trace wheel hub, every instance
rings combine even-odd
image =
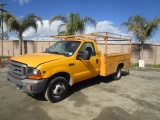
[[[57,95],[61,95],[62,94],[64,90],[62,85],[58,84],[57,84],[53,90],[53,94]]]
[[[121,69],[118,69],[117,74],[116,75],[118,79],[121,77]]]

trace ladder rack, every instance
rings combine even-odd
[[[100,41],[104,41],[104,46],[106,56],[107,54],[107,41],[129,41],[129,46],[130,44],[129,51],[130,53],[131,51],[131,49],[132,45],[131,47],[132,42],[132,38],[129,36],[118,34],[107,32],[94,32],[96,33],[85,34],[81,34],[71,35],[61,36],[57,35],[51,36],[50,37],[54,38],[58,38],[62,40],[89,40]]]

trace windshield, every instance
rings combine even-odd
[[[61,41],[57,42],[50,47],[45,50],[46,53],[50,53],[63,55],[68,56],[72,56],[78,47],[80,43],[79,41]]]

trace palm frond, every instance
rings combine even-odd
[[[64,26],[66,26],[66,24],[60,24],[58,28],[58,32],[57,30],[58,34],[60,33],[60,28]]]
[[[140,26],[144,26],[146,24],[147,20],[141,15],[134,15],[132,16],[128,19],[129,24],[130,23],[133,23],[139,25]]]
[[[63,21],[61,22],[67,23],[67,20],[65,16],[59,15],[58,15],[51,17],[49,20],[49,25],[51,25],[53,21],[58,20]]]
[[[8,17],[4,17],[6,18],[4,19],[7,26],[10,32],[11,31],[17,31],[18,32],[20,27],[20,23],[19,20],[18,20],[13,16],[6,16]]]
[[[68,35],[66,31],[62,31],[57,34],[59,35]]]
[[[155,34],[156,30],[157,32],[160,24],[160,18],[155,17],[155,18],[149,21],[148,22],[145,26],[145,30],[146,32],[147,38],[151,37]]]
[[[96,27],[96,23],[97,24],[95,20],[94,19],[89,17],[85,17],[84,20],[85,24],[87,22],[91,22],[94,26],[95,27]]]
[[[85,23],[82,18],[79,22],[77,31],[75,32],[79,32],[81,34],[84,32],[85,28]]]
[[[38,24],[37,26],[36,20],[32,19],[27,17],[28,18],[24,18],[21,22],[22,23],[21,26],[21,32],[23,32],[29,29],[30,28],[34,28],[35,30],[35,32],[37,32]]]
[[[66,27],[69,34],[75,34],[75,32],[78,26],[78,22],[76,17],[75,14],[74,14],[70,12],[67,17],[67,23]]]
[[[43,23],[41,17],[33,13],[29,14],[28,14],[26,18],[30,19],[34,19],[35,20],[40,21],[41,25],[43,25]]]

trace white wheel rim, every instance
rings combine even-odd
[[[117,77],[118,78],[119,78],[121,74],[120,70],[118,70]]]
[[[61,84],[57,84],[53,90],[53,94],[56,95],[61,95],[64,91],[64,89],[62,85]]]

